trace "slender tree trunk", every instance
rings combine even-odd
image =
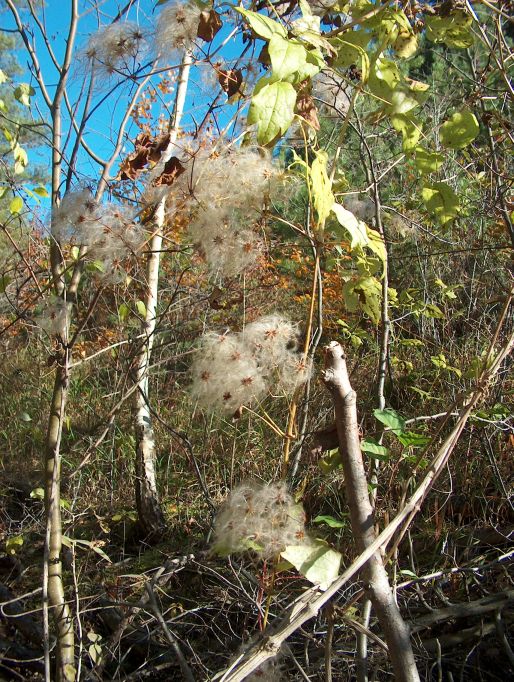
[[[151,411],[149,403],[149,368],[156,327],[160,261],[163,239],[163,230],[165,219],[166,198],[157,204],[154,219],[154,233],[149,245],[150,252],[148,256],[147,269],[146,311],[144,325],[145,338],[138,355],[136,381],[137,385],[135,414],[136,462],[136,502],[140,524],[147,535],[153,537],[160,537],[165,527],[165,520],[158,497],[155,466],[156,453]],[[159,169],[171,158],[176,142],[186,97],[190,68],[192,60],[191,54],[187,51],[180,71],[172,127],[170,133],[170,142],[159,163]]]
[[[55,678],[57,682],[75,680],[74,640],[73,617],[65,598],[62,574],[61,552],[62,548],[62,529],[60,495],[61,454],[60,450],[62,427],[68,391],[68,354],[65,350],[56,372],[48,427],[45,469],[45,505],[48,529],[48,538],[46,550],[47,582],[47,599],[52,611],[57,631],[57,666]]]
[[[326,348],[326,367],[324,377],[325,384],[331,392],[334,404],[338,437],[344,472],[346,496],[349,508],[352,528],[358,552],[366,550],[376,539],[373,511],[368,491],[368,487],[360,445],[355,393],[350,385],[344,353],[342,347],[334,341]],[[373,606],[376,612],[387,642],[396,682],[420,682],[412,649],[408,628],[402,617],[391,590],[386,570],[380,552],[375,552],[364,566],[363,572]]]

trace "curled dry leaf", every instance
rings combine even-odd
[[[177,157],[171,157],[166,163],[160,176],[157,177],[154,182],[154,186],[172,185],[176,178],[182,174],[185,170],[185,168]]]
[[[156,137],[152,137],[146,133],[142,133],[137,136],[134,144],[135,148],[133,152],[124,159],[120,166],[119,180],[135,180],[138,176],[150,163],[154,164],[158,162],[162,154],[169,144],[169,134],[163,134]]]
[[[218,80],[223,90],[227,93],[228,97],[231,97],[239,91],[243,78],[241,70],[237,69],[232,69],[225,71],[221,70],[219,71]]]
[[[325,452],[338,448],[339,444],[336,424],[333,423],[324,429],[316,432],[313,435],[313,439],[311,447],[311,454],[314,456],[318,456]]]
[[[311,94],[301,90],[297,98],[296,107],[297,113],[313,128],[316,130],[320,130],[320,126],[317,114],[317,108]]]
[[[215,36],[222,27],[223,23],[219,15],[213,9],[202,11],[200,18],[197,36],[206,42],[212,41]]]

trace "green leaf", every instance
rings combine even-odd
[[[444,42],[447,46],[465,49],[469,47],[473,44],[473,35],[471,31],[472,17],[462,10],[455,10],[445,16],[436,15],[431,16],[427,14],[424,18],[425,22],[427,39],[433,42]]]
[[[466,109],[453,114],[450,119],[443,124],[439,131],[441,142],[444,146],[453,149],[461,149],[471,143],[477,136],[479,132],[479,124],[474,114]]]
[[[443,154],[426,150],[423,147],[419,146],[415,148],[414,163],[418,171],[423,175],[429,174],[437,171],[442,167],[445,158]]]
[[[15,88],[14,93],[14,97],[21,103],[25,106],[30,106],[30,97],[35,94],[35,90],[29,84],[25,83],[21,83]]]
[[[8,78],[4,72],[0,68],[0,84],[2,84],[8,81]]]
[[[397,65],[394,61],[383,58],[378,58],[370,72],[368,82],[368,87],[372,94],[384,103],[388,105],[392,105],[392,97],[393,93],[401,79],[401,75]]]
[[[337,50],[337,54],[333,62],[334,66],[340,68],[346,68],[359,62],[362,52],[367,56],[366,49],[368,44],[372,38],[372,34],[364,29],[353,30],[345,33],[343,38],[338,38],[333,41],[334,46]],[[369,56],[368,58],[368,72],[369,70]]]
[[[40,500],[40,501],[44,500],[44,489],[41,487],[40,487],[33,489],[30,493],[30,498]]]
[[[422,312],[423,316],[434,319],[445,319],[445,315],[441,310],[436,304],[430,304],[426,304],[424,309]]]
[[[91,659],[94,664],[98,664],[101,660],[102,656],[102,649],[100,645],[96,642],[95,642],[88,647],[88,652]]]
[[[0,199],[2,199],[5,194],[10,190],[9,186],[7,186],[3,185],[5,186],[0,186]]]
[[[267,146],[286,133],[294,118],[294,108],[296,101],[296,91],[290,83],[282,82],[264,82],[268,79],[264,79],[257,86],[253,95],[248,115],[248,124],[257,124],[257,138],[260,145]]]
[[[367,227],[365,223],[357,218],[354,214],[346,209],[341,205],[335,202],[332,206],[332,210],[336,217],[340,225],[348,231],[351,237],[351,248],[364,247],[368,244],[368,238]]]
[[[405,421],[393,408],[386,408],[384,409],[375,409],[373,413],[376,419],[386,426],[397,435],[405,430]]]
[[[299,71],[300,68],[304,66],[306,62],[307,50],[302,44],[295,40],[287,39],[278,34],[274,34],[271,38],[268,47],[268,51],[270,58],[273,71],[273,77],[279,80],[284,80],[293,74]]]
[[[111,559],[108,556],[100,547],[99,541],[90,541],[82,539],[72,538],[63,534],[62,539],[63,544],[68,547],[73,547],[73,545],[77,545],[85,547],[92,550],[109,563],[112,563]]]
[[[425,344],[422,340],[413,338],[404,338],[406,339],[401,339],[399,340],[399,344],[405,347],[423,347],[426,345]]]
[[[315,152],[316,156],[311,165],[310,173],[309,173],[315,207],[318,217],[318,226],[323,226],[331,211],[334,201],[334,197],[332,193],[330,180],[327,171],[328,154],[325,151],[319,150]]]
[[[122,303],[119,307],[118,310],[118,316],[121,322],[123,323],[126,319],[128,316],[130,312],[130,308],[129,307],[126,303]]]
[[[445,225],[453,220],[458,214],[460,210],[459,201],[457,195],[448,184],[441,182],[437,182],[422,188],[422,197],[428,212],[434,216],[443,225]]]
[[[409,431],[405,432],[405,431],[399,434],[396,434],[400,442],[406,447],[410,446],[415,447],[423,447],[427,445],[430,441],[429,437],[415,432]]]
[[[138,300],[135,305],[138,312],[141,317],[145,318],[146,316],[147,311],[146,306],[144,302],[140,300]]]
[[[380,322],[381,308],[381,300],[382,288],[380,283],[375,277],[364,275],[351,280],[344,285],[342,292],[345,305],[351,311],[355,311],[359,308],[376,324]]]
[[[387,252],[384,240],[378,231],[372,229],[366,226],[367,237],[368,237],[367,247],[378,256],[384,264],[387,258]]]
[[[15,162],[14,170],[15,174],[19,174],[23,173],[25,169],[28,164],[28,156],[26,151],[17,143],[16,143],[13,149],[13,153]]]
[[[76,674],[77,672],[75,667],[71,664],[66,664],[64,667],[64,673],[65,681],[68,682],[75,682],[76,678]]]
[[[12,280],[12,278],[7,275],[1,275],[0,278],[0,294],[3,294],[6,290],[7,287]]]
[[[407,577],[416,578],[418,577],[415,573],[409,570],[405,569],[401,570],[400,569],[400,574]]]
[[[10,213],[13,215],[17,215],[22,211],[23,207],[23,201],[21,197],[17,196],[11,200],[9,207]]]
[[[318,515],[313,519],[313,523],[321,524],[325,524],[332,528],[342,528],[346,526],[346,521],[339,519],[333,517],[329,515]]]
[[[41,197],[48,198],[49,194],[46,188],[42,186],[38,186],[33,189],[34,193]]]
[[[388,448],[380,444],[373,438],[368,437],[363,439],[361,443],[361,447],[362,451],[373,456],[374,460],[375,459],[386,461],[389,459],[390,454]]]
[[[6,553],[10,555],[15,555],[20,550],[24,543],[24,538],[20,535],[10,536],[6,541],[5,544]]]
[[[403,143],[403,151],[407,153],[416,148],[421,134],[421,123],[414,120],[413,115],[401,114],[392,114],[390,117],[391,123],[397,132],[402,133]]]
[[[283,551],[281,555],[284,559],[292,564],[298,571],[302,575],[313,584],[318,585],[321,590],[326,590],[336,578],[338,576],[342,555],[328,546],[324,541],[317,539],[303,545],[289,546]]]
[[[262,14],[250,11],[237,6],[236,10],[244,17],[245,17],[253,30],[258,36],[266,40],[270,40],[273,35],[277,34],[285,38],[287,35],[287,31],[283,25]]]
[[[323,457],[319,461],[319,467],[323,474],[327,474],[331,473],[342,466],[342,462],[338,448],[330,451]]]
[[[401,58],[407,59],[414,55],[417,50],[418,44],[417,36],[410,30],[404,29],[399,32],[394,45],[394,49],[397,55]]]

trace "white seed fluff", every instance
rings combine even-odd
[[[136,63],[144,57],[147,51],[147,44],[141,28],[135,22],[115,22],[98,30],[96,34],[90,37],[85,54],[87,58],[91,59],[95,69],[108,75],[118,72],[132,72]]]
[[[203,336],[192,367],[192,381],[190,393],[205,411],[233,415],[242,405],[250,407],[261,401],[271,392],[291,394],[310,377],[311,367],[297,350],[296,342],[297,330],[293,324],[280,315],[270,315],[261,318],[250,324],[241,333],[228,333],[224,335],[209,333]]]
[[[271,181],[277,174],[269,156],[252,149],[222,149],[217,151],[199,150],[186,164],[186,170],[171,187],[169,203],[177,210],[185,211],[188,215],[190,240],[198,246],[212,273],[230,277],[240,274],[254,264],[262,252],[261,242],[254,228],[260,216]]]
[[[295,503],[284,482],[273,483],[268,485],[254,482],[243,482],[234,488],[218,513],[215,524],[213,551],[223,554],[239,553],[251,550],[264,559],[277,556],[289,545],[297,545],[303,541],[305,534],[305,519],[302,505]]]
[[[135,222],[132,209],[124,205],[111,203],[98,204],[88,189],[67,193],[58,208],[53,211],[51,231],[52,237],[62,244],[66,244],[87,247],[86,259],[98,263],[98,277],[111,280],[121,279],[124,275],[121,265],[122,261],[135,252],[145,241],[144,229]]]
[[[155,43],[157,52],[165,59],[174,57],[177,51],[187,49],[191,47],[197,36],[201,12],[202,11],[198,4],[191,0],[184,2],[177,0],[164,7],[157,18],[155,36]]]
[[[332,71],[328,70],[323,70],[313,78],[313,88],[312,92],[315,99],[320,101],[316,102],[324,107],[325,112],[329,115],[339,116],[347,113],[350,106],[351,94],[351,87],[342,79]]]
[[[38,327],[50,335],[57,335],[64,339],[66,339],[70,321],[69,310],[69,306],[66,301],[59,297],[53,297],[44,307],[35,320]]]

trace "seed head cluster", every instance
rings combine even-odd
[[[368,222],[375,218],[375,213],[376,213],[374,200],[366,196],[360,198],[355,195],[350,195],[344,198],[344,207],[355,215],[359,219],[363,221]]]
[[[139,61],[145,56],[148,46],[141,28],[135,22],[117,22],[100,28],[90,39],[85,53],[87,58],[91,60],[96,70],[109,75],[119,72],[133,72],[135,63]]]
[[[57,335],[66,340],[70,320],[69,307],[66,301],[59,297],[54,297],[47,302],[43,309],[35,319],[37,326],[51,336]]]
[[[319,101],[326,111],[327,115],[339,115],[347,113],[350,105],[351,93],[351,87],[335,73],[329,70],[323,70],[313,78],[313,95]]]
[[[190,391],[202,408],[209,412],[233,414],[243,405],[250,406],[265,398],[272,391],[281,394],[290,394],[308,379],[311,367],[297,350],[297,330],[292,323],[279,315],[270,315],[261,318],[250,324],[242,332],[222,334],[208,333],[203,336],[192,370],[193,379]]]
[[[201,8],[194,0],[190,0],[183,2],[176,0],[166,5],[158,16],[155,35],[156,50],[163,58],[172,57],[176,51],[190,48],[197,36],[201,12]]]
[[[305,537],[305,519],[302,505],[295,503],[284,482],[273,483],[268,485],[252,482],[243,482],[234,488],[218,513],[215,524],[214,551],[224,554],[238,553],[250,550],[262,558],[271,558],[280,554],[287,546],[302,544]]]
[[[253,149],[227,149],[218,151],[199,150],[187,163],[186,170],[172,186],[172,200],[176,207],[188,213],[190,238],[198,247],[212,272],[231,277],[241,273],[255,263],[262,251],[262,244],[255,229],[259,221],[265,198],[278,174],[269,157]]]
[[[52,236],[61,243],[87,247],[87,258],[98,265],[100,278],[115,280],[120,279],[125,275],[121,264],[128,256],[141,246],[145,239],[144,230],[135,222],[132,210],[126,206],[112,203],[98,204],[88,190],[66,193],[60,205],[54,212],[52,220]]]

